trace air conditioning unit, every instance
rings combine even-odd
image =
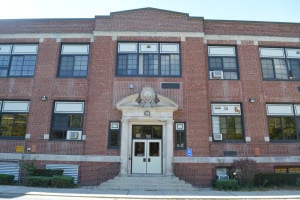
[[[215,71],[210,71],[210,79],[223,79],[223,71],[219,70],[213,70]]]
[[[229,180],[229,176],[226,174],[221,174],[217,175],[217,180]]]
[[[222,134],[213,134],[214,140],[216,140],[221,141],[222,139]]]
[[[70,140],[81,140],[82,138],[82,131],[70,130],[68,130],[67,133],[67,138],[65,139]]]

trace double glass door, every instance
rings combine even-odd
[[[132,158],[132,173],[135,174],[161,174],[162,172],[161,141],[162,140],[156,139],[133,139]]]

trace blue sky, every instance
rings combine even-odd
[[[191,16],[198,16],[207,19],[236,20],[261,21],[293,22],[300,23],[300,0],[1,0],[0,19],[33,18],[92,18],[96,15],[108,15],[112,12],[147,7],[152,7],[180,12],[188,13]]]

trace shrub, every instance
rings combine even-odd
[[[14,175],[0,174],[0,185],[10,185],[14,184]]]
[[[50,181],[51,177],[37,176],[28,176],[24,178],[23,183],[26,186],[32,186],[45,187],[49,187],[50,185]]]
[[[255,185],[258,186],[297,186],[297,182],[299,185],[300,179],[300,174],[295,174],[277,173],[270,173],[264,174],[260,173],[262,174],[256,174],[255,177]]]
[[[59,176],[63,175],[63,170],[46,169],[45,169],[33,169],[32,174],[32,176],[47,176],[45,177],[57,176],[55,175]]]
[[[214,185],[216,189],[221,190],[238,190],[240,187],[238,181],[234,179],[230,179],[228,180],[216,180]]]
[[[237,179],[238,179],[241,186],[251,187],[254,186],[254,182],[256,171],[256,161],[246,158],[244,159],[236,160],[233,162],[233,166],[236,170],[237,175],[236,173]]]
[[[74,180],[74,178],[70,176],[53,176],[51,179],[51,187],[64,188],[70,188],[75,187]]]

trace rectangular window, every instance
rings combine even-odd
[[[89,45],[87,44],[63,44],[61,49],[60,64],[59,66],[58,77],[86,77],[87,75],[88,67],[89,49]]]
[[[263,76],[264,80],[295,80],[299,81],[300,79],[300,49],[282,48],[269,48],[261,47],[260,50],[260,54]]]
[[[117,76],[150,76],[148,77],[158,76],[177,77],[181,75],[180,58],[180,48],[179,43],[150,43],[128,42],[118,42],[118,48],[117,63],[116,72]]]
[[[81,140],[82,138],[83,125],[84,117],[84,102],[70,102],[56,101],[54,107],[54,109],[52,119],[51,132],[50,137],[51,139],[72,140]]]
[[[233,46],[208,46],[208,55],[209,75],[209,79],[220,79],[235,80],[239,79],[238,74],[238,69],[236,52],[236,48]]]
[[[26,134],[27,121],[29,109],[29,101],[0,101],[0,106],[1,110],[0,115],[0,138],[17,138],[24,139]]]
[[[174,135],[175,143],[175,149],[186,149],[186,123],[184,122],[176,122],[175,125],[175,137]]]
[[[118,121],[110,121],[109,123],[109,127],[108,144],[108,148],[113,149],[118,149],[120,146],[120,122]]]
[[[300,167],[298,166],[277,166],[275,167],[274,168],[274,172],[277,173],[300,173]]]
[[[271,141],[299,141],[300,127],[300,105],[298,104],[267,104],[266,107],[267,111],[268,125],[269,136]]]
[[[0,77],[30,77],[34,75],[34,71],[35,69],[38,46],[37,44],[5,44],[1,45],[0,43]]]
[[[216,141],[244,141],[243,128],[241,105],[239,104],[229,104],[213,103],[215,104],[211,104],[212,124],[213,140]]]

